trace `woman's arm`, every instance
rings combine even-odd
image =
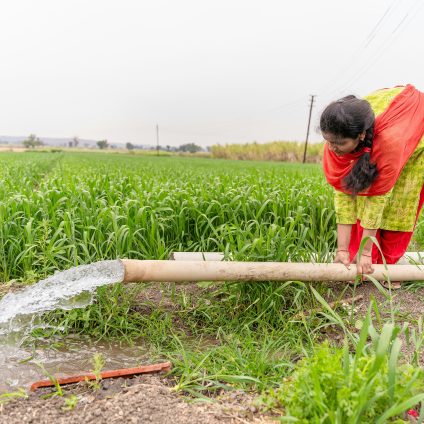
[[[334,261],[336,263],[342,263],[349,268],[350,263],[351,263],[350,259],[349,248],[350,238],[351,234],[352,224],[337,224],[337,243],[338,243],[336,255]]]
[[[364,246],[362,251],[361,256],[356,258],[357,270],[358,274],[370,274],[374,272],[374,269],[372,265],[372,248],[373,244],[372,240],[367,240]],[[370,229],[364,228],[363,232],[362,239],[363,240],[368,237],[375,237],[377,230],[375,229]]]
[[[336,263],[342,263],[349,268],[351,262],[350,260],[349,247],[352,225],[356,223],[357,216],[356,205],[356,201],[350,196],[344,193],[334,190],[334,199],[336,215],[337,229],[337,249],[334,261]]]
[[[336,263],[342,263],[349,268],[350,262],[349,245],[352,225],[348,224],[337,224],[337,233],[338,245],[336,255],[334,261]],[[361,255],[353,258],[357,265],[357,273],[361,275],[364,274],[370,274],[374,272],[374,269],[372,265],[372,250],[373,242],[368,239],[363,248]],[[377,230],[375,229],[364,229],[362,239],[369,237],[375,237]]]
[[[364,207],[361,213],[360,212],[361,226],[364,228],[362,236],[362,240],[368,237],[376,237],[377,229],[381,227],[382,219],[384,210],[391,195],[391,191],[383,195],[366,197],[364,200]],[[372,265],[372,252],[373,242],[369,239],[364,245],[361,256],[356,258],[357,268],[358,274],[369,274],[374,272],[374,269]]]
[[[341,192],[335,191],[335,204],[337,225],[338,243],[338,250],[336,255],[335,262],[340,262],[346,265],[350,264],[348,252],[343,252],[348,249],[350,238],[351,224],[356,224],[356,219],[359,218],[364,229],[362,239],[376,235],[377,230],[381,225],[383,212],[392,192],[377,196],[369,196],[364,199],[359,210],[356,200],[350,196]],[[368,274],[373,272],[371,252],[373,243],[369,239],[364,247],[360,258],[356,257],[351,261],[357,263],[358,274]]]

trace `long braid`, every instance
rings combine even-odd
[[[344,180],[345,187],[352,193],[352,196],[356,196],[360,192],[371,186],[371,185],[378,175],[376,164],[371,162],[371,152],[364,152],[354,165],[349,175]],[[363,143],[363,147],[372,148],[373,135],[374,131],[374,124],[368,129],[367,129]]]

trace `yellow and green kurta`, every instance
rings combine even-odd
[[[387,194],[376,196],[358,196],[354,197],[339,191],[335,190],[335,200],[336,218],[338,224],[355,224],[359,218],[362,228],[373,229],[381,229],[395,231],[411,232],[414,228],[419,199],[424,182],[424,136],[418,144],[415,150],[404,167],[393,188]],[[395,87],[397,88],[379,90],[365,97],[370,104],[376,116],[383,112],[389,105],[393,98],[402,91],[405,87]]]

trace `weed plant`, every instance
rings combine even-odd
[[[347,343],[341,348],[330,347],[327,342],[317,347],[312,354],[301,360],[290,377],[285,379],[278,390],[271,390],[262,400],[269,408],[283,408],[284,422],[339,424],[370,423],[383,424],[396,417],[396,423],[407,423],[411,421],[402,415],[407,410],[418,406],[424,399],[424,372],[421,368],[404,363],[398,364],[401,347],[401,341],[399,337],[401,330],[390,323],[385,324],[380,334],[374,329],[368,312],[358,341],[351,352]],[[424,407],[421,407],[421,423],[424,416]],[[371,343],[366,343],[369,338]]]
[[[90,380],[86,379],[86,383],[94,390],[99,390],[101,386],[100,387],[100,383],[102,379],[101,372],[105,364],[105,359],[102,354],[96,353],[95,353],[92,360],[93,369],[92,372],[95,376],[95,380]]]
[[[25,389],[19,388],[18,390],[10,392],[8,392],[0,394],[0,406],[5,403],[21,398],[25,399],[29,397]]]

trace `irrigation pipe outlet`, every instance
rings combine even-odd
[[[124,282],[185,282],[208,281],[289,281],[293,280],[310,281],[345,281],[354,280],[357,275],[356,265],[352,264],[348,270],[343,264],[329,263],[258,262],[214,261],[195,261],[141,260],[122,260],[125,269]],[[374,273],[370,275],[379,281],[389,279],[393,281],[411,281],[424,280],[424,265],[373,265]]]

